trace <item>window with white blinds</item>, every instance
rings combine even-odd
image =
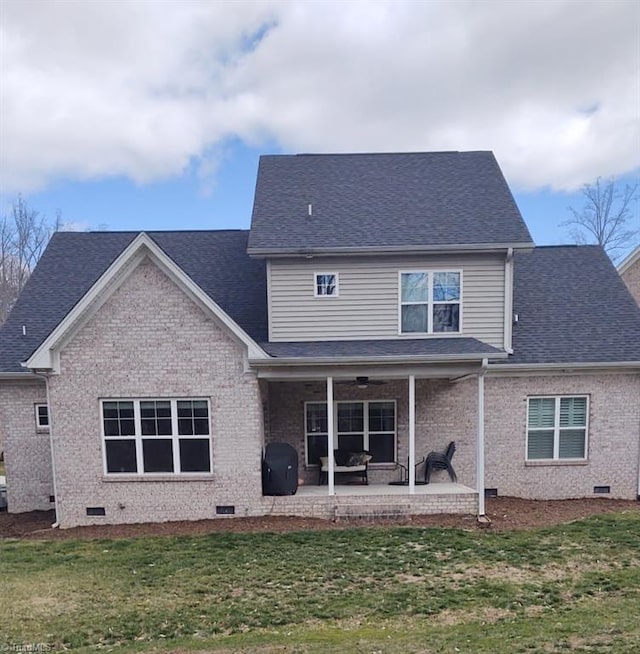
[[[588,396],[558,396],[556,397],[528,397],[527,424],[527,460],[586,460],[588,423]]]

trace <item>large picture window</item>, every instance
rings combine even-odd
[[[527,460],[586,460],[587,444],[588,416],[588,396],[559,396],[557,397],[532,397],[528,398],[527,423]]]
[[[400,272],[400,334],[420,334],[454,332],[460,332],[461,271],[411,271],[409,272]]]
[[[336,448],[353,452],[369,451],[372,456],[371,463],[395,463],[396,443],[396,405],[394,401],[385,401],[359,401],[349,402],[341,401],[335,403]],[[327,437],[328,433],[327,404],[319,402],[307,402],[305,406],[305,424],[307,465],[317,464],[320,457],[327,455]]]
[[[203,399],[184,399],[176,400],[158,399],[154,400],[105,400],[101,402],[105,459],[106,474],[156,474],[211,473],[211,450],[208,401]]]

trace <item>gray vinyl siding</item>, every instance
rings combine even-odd
[[[272,259],[268,270],[270,295],[269,310],[270,341],[300,341],[398,338],[398,271],[403,270],[462,270],[462,336],[474,337],[497,347],[504,346],[504,258],[498,255],[484,255],[415,257],[353,258]],[[314,297],[314,275],[318,273],[336,272],[339,276],[339,297]]]

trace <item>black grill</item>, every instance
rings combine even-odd
[[[263,495],[292,495],[296,493],[298,485],[298,458],[296,450],[290,445],[285,443],[270,443],[265,448],[262,466],[262,473]]]

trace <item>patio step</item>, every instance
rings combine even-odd
[[[334,520],[363,519],[394,519],[409,518],[411,514],[411,505],[407,503],[369,503],[365,504],[339,504],[334,507]]]

